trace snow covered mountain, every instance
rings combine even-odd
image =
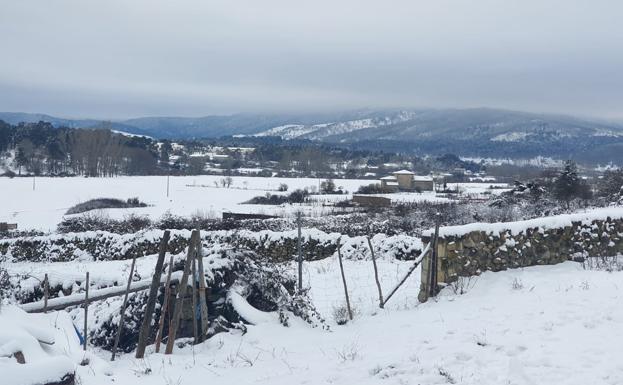
[[[416,112],[410,111],[401,111],[383,116],[375,116],[340,122],[335,122],[309,125],[297,124],[291,124],[275,127],[254,135],[259,137],[266,136],[278,136],[284,139],[301,139],[320,140],[334,136],[348,134],[367,129],[392,126],[392,125],[408,121],[415,117]]]
[[[433,154],[451,153],[463,156],[529,158],[537,156],[553,157],[560,159],[571,158],[598,162],[623,161],[623,124],[603,121],[548,114],[540,114],[485,108],[468,109],[420,109],[404,110],[388,109],[322,113],[292,114],[242,114],[193,118],[177,117],[148,117],[116,121],[77,120],[61,119],[39,114],[0,113],[0,119],[12,123],[44,120],[58,126],[108,128],[133,134],[146,135],[156,138],[188,139],[197,138],[215,138],[232,136],[261,139],[275,137],[284,140],[308,140],[366,149]]]

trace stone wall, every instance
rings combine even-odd
[[[163,230],[151,230],[132,234],[118,234],[102,231],[97,231],[4,239],[0,240],[0,261],[13,262],[27,261],[34,262],[64,262],[77,259],[96,260],[123,260],[130,259],[135,255],[139,257],[156,254],[163,234]],[[274,262],[283,262],[292,261],[297,254],[298,242],[298,231],[277,232],[266,230],[256,232],[244,230],[240,231],[201,231],[202,246],[209,249],[219,247],[253,251],[261,257]],[[336,255],[338,240],[341,244],[342,253],[346,259],[366,259],[369,255],[368,244],[364,237],[350,237],[336,233],[326,233],[316,229],[302,229],[302,251],[304,259],[308,261],[324,259]],[[379,255],[404,260],[412,259],[419,254],[421,243],[418,238],[403,236],[388,236],[378,233],[372,240]],[[191,232],[187,230],[171,230],[168,252],[179,254],[187,248]]]
[[[439,283],[451,283],[460,277],[477,275],[484,271],[497,271],[513,268],[560,263],[569,260],[582,261],[586,257],[614,256],[623,252],[623,219],[619,209],[609,209],[580,214],[575,214],[517,222],[492,224],[478,224],[441,228],[437,249],[437,279]],[[422,273],[420,300],[424,301],[428,298],[427,289],[430,278],[430,253],[422,262]],[[427,231],[422,239],[424,244],[430,243],[434,231]]]

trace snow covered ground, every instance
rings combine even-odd
[[[222,176],[198,176],[170,177],[169,199],[166,195],[167,183],[167,176],[147,176],[142,177],[91,178],[36,178],[33,192],[33,178],[0,178],[0,189],[4,203],[0,208],[0,222],[6,221],[18,224],[20,229],[33,228],[44,230],[53,230],[60,221],[68,208],[76,204],[90,199],[106,197],[124,199],[136,197],[151,206],[143,208],[121,209],[108,209],[103,211],[112,218],[121,218],[130,213],[134,213],[158,218],[168,211],[174,214],[188,216],[196,213],[219,218],[223,211],[270,213],[282,214],[287,208],[274,206],[258,205],[239,205],[255,196],[264,195],[268,192],[275,193],[281,183],[287,184],[291,190],[319,185],[319,180],[311,178],[276,178],[234,177],[231,188],[218,188],[213,184],[221,180]],[[337,184],[350,191],[370,182],[369,180],[340,180]]]
[[[76,367],[82,385],[117,384],[185,384],[208,383],[231,384],[378,384],[544,384],[623,384],[623,365],[619,358],[623,352],[620,342],[623,337],[623,273],[585,270],[578,263],[568,262],[553,266],[538,266],[495,273],[487,272],[470,282],[466,294],[456,295],[451,288],[445,288],[437,299],[419,305],[416,299],[420,273],[417,269],[384,310],[377,308],[377,294],[370,261],[345,261],[345,272],[350,295],[356,312],[355,321],[343,326],[336,325],[332,318],[333,308],[344,303],[341,279],[335,258],[305,264],[304,279],[318,308],[331,324],[331,331],[314,329],[296,319],[288,329],[280,325],[268,314],[261,318],[264,322],[250,326],[247,335],[236,332],[221,334],[200,345],[179,348],[170,356],[153,353],[150,346],[145,360],[135,360],[132,354],[125,354],[109,365],[91,356],[91,365]],[[411,262],[380,260],[381,279],[385,295],[408,268]],[[110,279],[124,273],[128,261],[99,263],[100,271],[111,270]],[[103,360],[109,360],[109,352],[89,349]],[[75,325],[81,325],[81,309],[72,312]],[[139,264],[139,271],[146,273],[148,264]]]
[[[579,264],[568,262],[555,266],[540,266],[495,273],[487,272],[473,282],[467,294],[457,296],[447,287],[437,300],[419,305],[403,301],[405,297],[415,297],[418,272],[414,273],[410,286],[401,289],[403,299],[396,298],[391,309],[360,312],[355,321],[345,326],[332,326],[331,331],[312,329],[300,322],[288,328],[269,322],[250,327],[247,334],[234,333],[219,335],[200,345],[177,349],[172,356],[150,353],[145,360],[135,360],[131,354],[124,355],[107,370],[87,367],[77,367],[83,385],[108,384],[194,384],[199,383],[244,384],[260,383],[271,384],[450,384],[623,384],[623,365],[619,358],[623,352],[620,342],[623,337],[623,274],[583,270]],[[336,277],[328,278],[319,265],[307,268],[313,286],[326,277],[326,282],[334,282]],[[367,286],[370,277],[362,273],[352,274],[353,267],[347,265],[347,273],[364,280],[360,286]],[[374,301],[376,292],[364,294]],[[314,300],[324,301],[314,293]],[[370,264],[363,261],[354,264]]]
[[[310,178],[282,178],[234,177],[231,188],[216,187],[215,184],[222,180],[222,176],[196,176],[170,177],[169,195],[167,199],[167,176],[147,176],[142,177],[86,178],[0,178],[0,189],[4,203],[0,208],[0,222],[18,223],[20,229],[54,230],[63,217],[67,209],[78,203],[97,198],[112,198],[125,199],[136,197],[151,206],[142,208],[100,210],[99,212],[112,218],[122,218],[131,213],[146,215],[156,219],[168,212],[178,215],[189,216],[195,214],[211,217],[220,217],[223,211],[247,212],[285,216],[291,214],[302,206],[290,206],[246,205],[240,204],[256,196],[276,192],[280,184],[286,183],[291,191],[302,188],[318,189],[321,180]],[[333,202],[352,198],[351,193],[342,195],[325,195],[313,197],[318,204],[301,207],[307,215],[325,215],[331,208],[323,207],[321,202]],[[437,198],[433,192],[425,192],[421,194],[413,193],[385,194],[398,201],[446,201],[446,198]],[[356,191],[360,186],[375,182],[371,180],[340,180],[335,181],[336,185],[350,192]],[[465,183],[458,186],[467,194],[481,194],[488,190],[490,183]],[[498,193],[504,190],[494,189],[491,193]]]

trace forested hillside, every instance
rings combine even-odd
[[[56,128],[47,122],[31,123],[12,125],[0,120],[0,153],[9,153],[9,161],[18,175],[25,170],[35,174],[101,176],[154,174],[158,167],[158,148],[152,140],[144,137],[123,135],[104,129],[78,129],[63,127]]]

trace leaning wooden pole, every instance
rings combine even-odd
[[[406,274],[385,299],[384,304],[386,304],[389,300],[406,281],[407,279],[420,264],[422,261],[424,257],[431,249],[430,245],[430,243],[415,261]]]
[[[170,354],[172,353],[181,314],[183,300],[186,294],[188,282],[188,277],[190,272],[191,264],[194,252],[194,248],[196,243],[194,240],[198,237],[198,233],[195,229],[191,236],[191,240],[189,244],[186,262],[183,273],[182,278],[179,283],[178,291],[173,311],[173,315],[170,326],[165,354]]]
[[[170,236],[170,231],[166,230],[160,243],[158,258],[156,262],[155,271],[153,275],[148,298],[141,327],[139,334],[139,338],[135,358],[143,358],[145,353],[146,346],[148,342],[152,318],[158,294],[165,257]]]
[[[120,313],[120,320],[112,351],[111,361],[115,361],[116,353],[118,346],[122,329],[124,324],[125,318],[125,312],[127,305],[128,298],[131,284],[134,272],[136,261],[136,253],[133,257],[132,261],[129,275],[126,289],[122,306]]]
[[[345,295],[346,303],[349,316],[349,319],[352,320],[353,316],[351,307],[350,302],[345,275],[344,271],[342,258],[339,240],[337,246],[337,247],[339,263],[340,267],[343,284]]]
[[[86,272],[85,290],[84,311],[84,343],[83,350],[86,351],[87,347],[88,336],[87,331],[87,325],[89,297],[89,272]]]
[[[169,265],[165,287],[164,299],[160,317],[159,322],[155,345],[155,351],[157,354],[160,350],[161,343],[164,324],[169,305],[171,288],[170,289],[171,280],[171,276],[174,262],[173,255],[171,255]]]
[[[196,253],[197,255],[198,270],[199,288],[199,297],[201,316],[200,343],[206,338],[208,331],[209,325],[208,316],[208,312],[206,294],[206,284],[204,272],[202,249],[201,242],[199,236],[199,242]]]
[[[368,235],[367,240],[371,253],[372,260],[373,264],[375,280],[378,292],[379,298],[379,306],[380,308],[384,308],[384,302],[381,285],[379,280],[378,271],[375,255],[373,245],[372,245],[370,237]]]

